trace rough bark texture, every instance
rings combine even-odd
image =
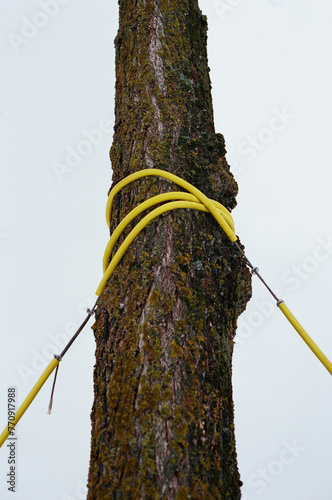
[[[240,486],[235,447],[231,376],[233,343],[238,315],[243,311],[251,293],[250,276],[239,254],[209,214],[187,210],[177,210],[160,217],[149,225],[132,245],[106,287],[98,306],[94,328],[96,343],[96,362],[94,376],[95,398],[91,416],[92,424],[91,459],[88,484],[88,499],[240,499]],[[215,134],[206,47],[207,23],[198,6],[197,0],[120,0],[120,23],[116,41],[116,118],[114,140],[111,150],[114,184],[132,172],[146,168],[161,168],[179,175],[230,209],[236,205],[237,186],[226,162],[223,135]],[[151,177],[131,184],[116,196],[111,225],[111,231],[133,207],[148,197],[177,187],[159,178]]]

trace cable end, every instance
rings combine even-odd
[[[51,397],[50,400],[47,412],[48,415],[50,415],[52,410],[53,402],[53,397]]]

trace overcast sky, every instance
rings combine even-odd
[[[0,389],[1,429],[6,425],[7,389],[15,386],[18,407],[52,356],[60,351],[95,300],[94,294],[102,275],[102,256],[109,237],[104,215],[111,174],[108,152],[112,141],[114,94],[114,39],[117,28],[117,1],[17,0],[2,6],[0,19],[2,70],[0,112],[1,140],[0,220],[1,310],[1,385]],[[239,184],[238,207],[233,211],[237,233],[246,247],[247,256],[286,303],[328,357],[332,360],[331,311],[332,254],[331,189],[332,72],[331,67],[332,37],[331,27],[332,5],[328,0],[200,0],[201,9],[209,19],[208,45],[216,129],[225,136],[229,162]],[[331,377],[287,322],[262,285],[254,280],[254,295],[245,313],[240,317],[234,356],[233,373],[237,448],[244,500],[332,500],[331,464]],[[48,381],[16,429],[16,494],[7,490],[9,447],[0,449],[0,498],[6,500],[79,500],[85,498],[89,458],[94,342],[91,329],[86,328],[60,365],[52,416],[46,415],[52,380]]]

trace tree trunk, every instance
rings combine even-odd
[[[241,497],[235,446],[231,375],[233,343],[238,315],[243,311],[251,293],[250,275],[240,255],[210,214],[182,209],[167,213],[150,223],[131,246],[110,280],[99,301],[94,328],[96,343],[96,362],[94,374],[94,402],[91,416],[92,424],[91,457],[88,484],[88,499],[237,499]],[[131,173],[146,168],[160,168],[178,175],[230,209],[236,205],[237,186],[226,162],[223,135],[215,134],[206,47],[207,23],[198,6],[197,0],[119,0],[120,12],[119,30],[116,39],[116,72],[115,131],[111,154],[114,184]],[[150,196],[179,188],[156,176],[134,182],[116,195],[111,224],[111,231],[131,209]]]

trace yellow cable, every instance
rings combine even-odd
[[[109,227],[114,196],[124,187],[129,184],[129,183],[145,176],[158,176],[169,180],[185,189],[196,197],[211,213],[232,242],[237,240],[237,237],[234,232],[227,223],[212,201],[207,197],[198,189],[186,181],[175,175],[159,169],[143,169],[128,176],[118,183],[111,191],[108,200],[106,210],[106,220]]]
[[[7,426],[3,431],[0,436],[0,448],[25,412],[32,402],[48,378],[59,363],[59,359],[53,358],[33,387],[25,399],[16,412],[13,420],[9,422]]]
[[[178,208],[187,208],[205,211],[207,211],[206,207],[202,206],[202,204],[189,201],[174,201],[165,204],[153,210],[141,220],[129,234],[115,254],[107,268],[96,292],[96,296],[100,296],[112,274],[122,258],[124,254],[137,235],[141,232],[148,223],[163,213]]]
[[[307,345],[321,362],[329,372],[332,376],[332,364],[326,356],[312,339],[306,331],[292,313],[289,309],[284,302],[279,302],[278,305],[279,308],[294,328],[299,334]]]
[[[169,192],[152,197],[139,205],[134,209],[124,218],[113,232],[106,248],[103,259],[103,271],[105,274],[109,261],[109,259],[115,244],[119,237],[130,222],[138,215],[152,206],[166,201],[178,199],[179,200],[185,200],[199,203],[198,199],[193,195],[183,192]],[[229,212],[218,202],[211,200],[217,209],[221,211],[223,216],[230,228],[234,231],[234,222]],[[208,211],[204,205],[200,204],[201,206],[200,210],[204,211]]]

